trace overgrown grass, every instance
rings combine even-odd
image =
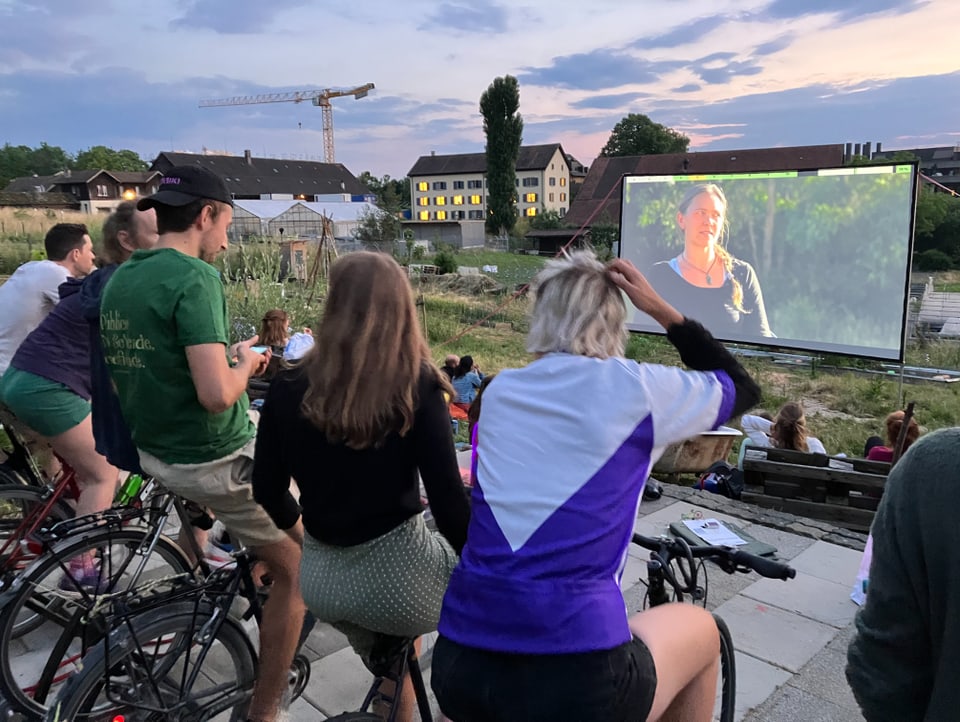
[[[81,223],[87,226],[96,249],[99,248],[102,226],[106,214],[91,215],[72,211],[10,208],[0,208],[0,275],[10,275],[17,267],[30,260],[35,260],[44,257],[43,239],[49,229],[57,223]]]

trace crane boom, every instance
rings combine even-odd
[[[317,89],[224,98],[200,100],[198,106],[202,108],[286,102],[301,103],[305,101],[311,101],[313,105],[321,108],[325,163],[335,163],[333,132],[333,118],[330,100],[337,97],[353,96],[356,100],[365,97],[376,86],[372,83],[365,84],[345,90],[331,89]]]

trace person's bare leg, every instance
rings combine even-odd
[[[289,672],[296,649],[306,609],[300,592],[299,571],[301,548],[290,538],[255,550],[257,557],[268,565],[272,579],[272,585],[264,607],[260,629],[260,665],[248,716],[252,722],[273,722],[278,713],[283,691],[287,688]]]
[[[719,633],[712,615],[704,609],[690,604],[677,603],[654,607],[630,618],[629,623],[632,633],[646,644],[654,660],[657,676],[657,687],[648,722],[711,722],[715,705],[720,649]]]
[[[409,673],[404,676],[398,710],[396,718],[397,722],[411,722],[413,718],[414,703],[416,698],[412,680]],[[391,680],[385,680],[381,685],[381,694],[388,696],[394,696],[395,685]],[[385,719],[389,713],[390,706],[385,704],[377,704],[373,711]],[[422,643],[422,638],[415,639],[414,646],[419,659]]]
[[[56,436],[50,437],[49,441],[55,452],[75,470],[80,490],[80,497],[76,506],[76,516],[102,511],[110,507],[115,496],[119,476],[117,468],[110,464],[105,457],[97,452],[93,435],[91,415],[88,415],[81,423]]]

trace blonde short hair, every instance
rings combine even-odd
[[[608,275],[606,266],[590,251],[579,251],[548,262],[535,278],[533,284],[534,297],[526,346],[528,352],[538,354],[562,352],[597,358],[623,356],[626,338],[625,322],[626,311],[621,292]]]

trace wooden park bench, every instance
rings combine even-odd
[[[744,456],[743,465],[745,488],[741,499],[760,506],[814,519],[829,521],[843,527],[859,531],[868,531],[881,497],[890,467],[890,463],[763,447],[749,447]]]

